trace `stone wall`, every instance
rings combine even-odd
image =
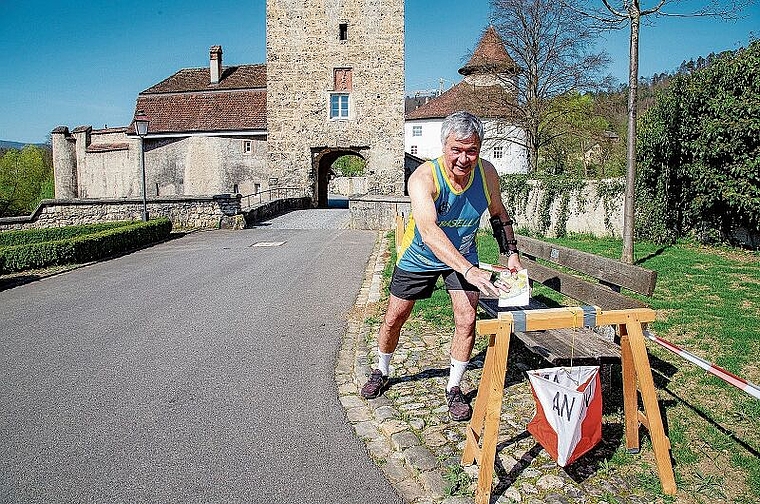
[[[588,234],[599,237],[613,237],[618,238],[622,237],[623,220],[624,195],[606,203],[598,194],[596,182],[589,180],[580,194],[576,192],[572,194],[569,202],[565,227],[568,233],[575,233]],[[529,194],[524,210],[517,211],[509,206],[509,195],[504,194],[503,199],[514,221],[521,227],[536,231],[540,229],[540,204],[545,191],[535,189],[536,183],[531,181],[534,188]],[[550,213],[551,221],[550,228],[542,233],[548,236],[556,236],[557,226],[561,216],[560,208],[561,202],[557,199],[552,202]]]
[[[138,220],[142,218],[142,199],[126,198],[122,199],[109,199],[43,200],[31,216],[0,218],[0,231],[18,229],[56,227],[104,222],[109,221]],[[220,195],[203,197],[170,197],[151,199],[147,201],[147,210],[150,218],[166,217],[170,219],[175,229],[218,228],[241,228],[245,225],[241,214],[240,195]]]
[[[269,175],[266,156],[267,148],[266,136],[181,136],[169,138],[145,138],[145,152],[146,192],[149,197],[180,196],[196,196],[231,193],[251,194],[268,188]],[[125,128],[94,130],[88,126],[79,127],[70,132],[63,126],[53,130],[52,137],[56,197],[60,199],[83,198],[129,198],[142,196],[140,161],[140,139],[128,134]],[[250,142],[250,150],[246,153],[243,148],[243,142]]]
[[[395,228],[396,222],[395,218],[397,214],[404,214],[407,220],[410,213],[410,198],[406,196],[366,196],[348,200],[351,218],[351,229],[380,230],[387,230]]]
[[[330,193],[351,197],[354,196],[367,194],[369,191],[369,186],[367,177],[335,177],[330,183]]]
[[[371,187],[382,193],[400,195],[403,191],[404,65],[404,0],[315,0],[308,2],[289,0],[267,0],[267,126],[270,169],[281,185],[309,188],[316,195],[319,176],[312,156],[332,147],[360,153],[367,162],[366,171]],[[330,96],[333,91],[346,92],[349,97],[349,118],[330,119]],[[346,69],[350,77],[341,84],[337,76]],[[340,39],[340,25],[346,25],[345,40]]]

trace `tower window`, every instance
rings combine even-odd
[[[339,40],[342,41],[346,41],[348,37],[347,31],[348,29],[348,24],[346,23],[340,23],[339,26]]]
[[[243,154],[251,154],[252,150],[252,141],[248,140],[243,140],[242,146],[242,150]]]
[[[330,119],[347,119],[349,116],[349,95],[344,93],[334,93],[330,95]]]
[[[416,125],[412,126],[412,136],[416,137],[418,136],[422,136],[422,126],[420,125]]]
[[[412,144],[410,153],[413,155],[417,155],[418,153],[418,147],[417,145],[413,145]]]
[[[503,149],[501,146],[497,146],[493,148],[493,159],[502,159],[503,157]]]

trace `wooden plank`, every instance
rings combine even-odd
[[[583,327],[583,309],[579,307],[565,307],[561,308],[540,309],[525,311],[525,325],[527,331],[532,331],[564,328]],[[628,317],[635,316],[640,323],[655,321],[656,312],[649,308],[638,308],[634,309],[600,311],[596,312],[596,324],[600,326],[625,324]],[[504,320],[512,321],[513,317],[511,312],[503,311],[498,314],[498,319],[481,320],[477,322],[477,329],[479,334],[495,334],[500,323]]]
[[[595,278],[606,283],[623,287],[643,295],[651,296],[655,287],[657,272],[633,265],[629,265],[616,260],[603,257],[520,235],[516,235],[518,246],[522,254],[540,258],[572,269]]]
[[[531,280],[539,282],[560,293],[586,304],[598,306],[605,310],[614,309],[626,309],[646,307],[646,304],[616,292],[602,284],[594,284],[569,274],[560,272],[544,265],[538,263],[526,257],[521,257],[521,263],[528,271]]]
[[[504,379],[506,375],[510,338],[512,331],[511,321],[501,320],[497,329],[494,346],[488,349],[494,353],[492,364],[488,371],[489,377],[486,382],[489,386],[485,391],[487,402],[485,408],[485,412],[479,472],[475,500],[476,504],[488,504],[490,499],[498,437],[501,412],[504,390]],[[486,374],[486,368],[482,373]],[[482,391],[479,386],[478,392]]]
[[[657,465],[659,476],[663,491],[666,495],[676,495],[676,485],[670,457],[670,442],[665,433],[657,396],[652,375],[641,325],[634,315],[629,315],[627,329],[632,358],[644,408],[644,412],[649,422],[648,428]]]

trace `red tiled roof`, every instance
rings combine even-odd
[[[161,82],[147,89],[138,95],[135,111],[143,111],[149,119],[149,134],[169,133],[216,132],[266,129],[266,64],[233,66],[225,68],[218,84],[212,84],[210,80],[210,72],[208,68],[183,69]],[[129,134],[134,136],[134,126],[130,123]]]
[[[210,78],[210,68],[197,68],[183,69],[139,94],[167,93],[240,89],[266,88],[266,64],[257,64],[255,65],[241,65],[224,68],[218,84],[212,84]]]
[[[472,56],[466,65],[459,69],[459,73],[463,75],[469,75],[473,73],[498,71],[497,72],[515,71],[517,67],[514,61],[507,52],[502,39],[498,34],[493,26],[489,26],[482,36]]]
[[[406,120],[443,118],[456,111],[465,110],[482,118],[508,118],[510,114],[509,103],[514,99],[502,86],[474,86],[463,81],[457,84],[436,98],[429,101],[406,115]]]
[[[149,119],[149,134],[164,133],[217,132],[221,131],[266,130],[266,89],[253,89],[249,90],[166,94],[138,95],[136,110],[142,110]],[[130,124],[130,133],[134,134],[134,127]]]
[[[112,143],[107,143],[91,144],[87,146],[86,151],[89,152],[105,152],[122,150],[126,150],[129,148],[129,144],[124,142],[116,142]]]

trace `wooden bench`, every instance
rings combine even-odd
[[[605,310],[614,310],[644,308],[646,304],[621,293],[622,288],[651,297],[655,287],[657,272],[632,265],[517,234],[518,247],[521,252],[521,263],[528,271],[531,286],[537,282],[585,305],[595,306]],[[563,328],[540,331],[515,332],[515,336],[532,352],[539,355],[554,366],[579,365],[604,365],[620,363],[620,346],[610,339],[589,328],[582,327],[574,329]],[[479,305],[490,318],[498,318],[499,312],[548,308],[545,304],[532,298],[529,307],[499,307],[497,298],[481,298]],[[572,270],[592,279],[587,280],[576,275],[558,270],[538,261],[538,259]],[[499,263],[506,265],[506,257],[500,256]]]

